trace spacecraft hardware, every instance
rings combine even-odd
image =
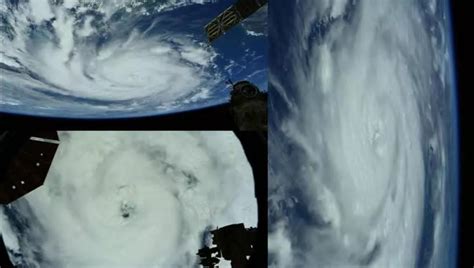
[[[232,268],[245,268],[249,267],[249,259],[255,252],[255,246],[257,234],[257,228],[245,228],[244,223],[239,224],[234,224],[225,226],[211,231],[213,237],[212,239],[214,247],[210,248],[207,246],[199,250],[197,254],[200,258],[200,265],[206,268],[214,268],[220,261],[219,257],[223,257],[226,260],[231,261]]]
[[[228,8],[220,14],[205,26],[205,30],[209,43],[213,42],[216,39],[228,31],[234,26],[238,24],[248,17],[255,13],[255,12],[268,3],[268,0],[238,0],[236,3]]]
[[[240,81],[232,85],[230,104],[230,112],[238,129],[242,131],[266,131],[268,123],[267,114],[267,93],[259,90],[258,87],[247,81]]]
[[[60,142],[56,131],[44,132],[24,132],[4,131],[0,133],[0,204],[8,204],[14,201],[39,187],[44,183],[58,146]]]

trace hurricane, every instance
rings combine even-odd
[[[1,208],[0,231],[13,264],[17,267],[194,267],[198,264],[196,253],[204,245],[209,245],[211,238],[207,231],[230,224],[243,223],[248,227],[257,225],[257,209],[251,169],[239,140],[230,132],[59,132],[60,143],[44,185],[25,196]],[[222,262],[223,267],[230,267],[230,263]]]
[[[270,133],[269,216],[270,220],[269,250],[271,267],[452,267],[455,254],[456,190],[456,115],[449,19],[449,6],[447,1],[362,1],[300,1],[290,4],[275,5],[270,10],[270,41],[273,45],[270,49],[270,94],[272,115]]]
[[[127,117],[164,114],[200,108],[226,102],[228,95],[225,79],[253,79],[259,85],[265,80],[262,71],[264,63],[263,49],[258,46],[263,38],[262,19],[253,19],[248,22],[249,34],[242,26],[230,36],[238,36],[243,42],[223,41],[215,46],[208,43],[204,31],[204,25],[224,10],[230,1],[184,0],[144,0],[140,1],[124,0],[103,1],[91,0],[58,1],[48,0],[1,0],[0,5],[1,18],[0,25],[0,111],[17,114],[31,114],[58,117]],[[232,43],[234,52],[224,51]],[[257,32],[250,30],[256,28]]]

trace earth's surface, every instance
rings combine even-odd
[[[229,89],[225,81],[230,78],[234,81],[248,79],[265,91],[267,86],[266,69],[266,8],[261,9],[251,17],[209,46],[204,30],[204,25],[235,2],[231,0],[214,1],[208,0],[57,0],[0,0],[0,7],[0,73],[0,112],[58,117],[94,118],[131,117],[163,114],[196,109],[226,102],[229,97]]]
[[[79,268],[92,267],[174,267],[178,268],[197,267],[197,252],[204,244],[209,245],[210,235],[204,235],[205,231],[231,224],[242,222],[248,227],[257,225],[257,204],[254,195],[252,172],[240,143],[233,132],[216,132],[59,132],[61,141],[44,185],[10,204],[0,207],[0,230],[12,261],[18,267],[75,267]],[[228,262],[221,262],[221,267],[230,267]]]
[[[390,0],[286,1],[272,1],[269,9],[270,75],[270,145],[269,206],[270,228],[270,263],[272,267],[357,267],[361,266],[384,267],[455,267],[458,209],[457,113],[450,17],[449,1],[421,0],[394,1]]]

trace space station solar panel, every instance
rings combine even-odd
[[[244,19],[251,15],[268,2],[268,0],[239,0],[236,4],[228,8],[205,26],[205,30],[207,34],[208,39],[209,43],[215,40],[234,26],[238,24]]]
[[[207,33],[209,42],[213,41],[231,28],[239,23],[241,19],[234,6],[231,6],[223,12],[220,15],[205,26],[205,29]]]
[[[41,186],[45,180],[59,144],[59,140],[56,133],[46,132],[41,133],[36,133],[24,140],[24,135],[20,135],[13,137],[13,141],[17,137],[22,140],[21,145],[17,146],[15,150],[9,150],[11,153],[1,171],[0,190],[0,204],[7,204],[23,196]]]

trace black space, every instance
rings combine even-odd
[[[468,95],[473,86],[468,86],[469,74],[472,78],[472,63],[468,62],[467,55],[468,49],[474,47],[469,44],[472,39],[472,21],[468,20],[473,15],[466,13],[470,11],[466,1],[458,0],[451,0],[453,14],[454,42],[454,47],[456,59],[457,78],[458,88],[459,121],[460,131],[460,180],[460,213],[458,251],[458,267],[474,267],[473,245],[471,243],[473,223],[468,221],[473,217],[472,203],[469,199],[472,195],[472,189],[468,184],[468,180],[472,179],[471,173],[473,165],[468,163],[472,156],[472,151],[467,144],[467,139],[474,137],[468,134],[468,130],[472,128],[471,122],[467,122],[473,113],[471,100]]]
[[[183,112],[169,115],[154,116],[124,119],[72,119],[28,116],[0,113],[0,129],[9,130],[13,129],[18,130],[82,130],[232,130],[234,127],[233,118],[230,113],[228,103],[215,106],[187,112]]]
[[[3,239],[1,235],[0,236],[0,268],[9,268],[13,267],[13,266],[9,260],[9,256],[8,255],[7,250],[3,241]]]

